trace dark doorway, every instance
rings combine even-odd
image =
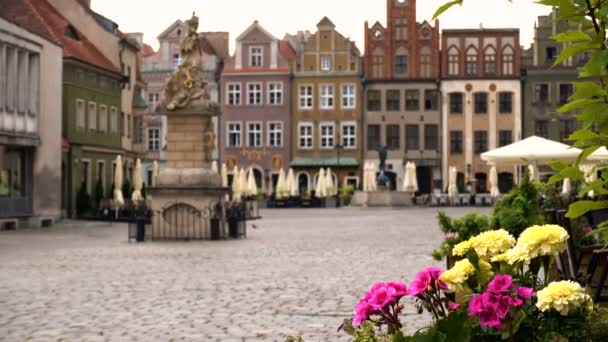
[[[460,172],[458,172],[457,175],[457,188],[459,193],[465,193],[466,188],[465,187],[465,177],[464,173]]]
[[[278,182],[279,175],[277,174],[272,174],[271,178],[272,186],[272,193],[275,193],[276,187],[276,186]]]
[[[418,187],[419,189],[418,194],[430,194],[432,189],[431,190],[432,182],[432,169],[429,167],[417,167],[417,177]]]
[[[261,171],[257,169],[254,168],[253,171],[255,181],[257,190],[263,189],[262,182],[263,176]]]
[[[302,173],[298,175],[298,187],[299,193],[303,196],[309,194],[309,175],[306,173]]]
[[[395,191],[397,188],[397,178],[396,173],[389,171],[385,171],[385,175],[388,179],[387,189],[391,191]],[[376,180],[377,180],[380,174],[381,173],[377,173],[376,176]]]
[[[231,188],[232,188],[233,181],[234,179],[234,175],[230,174],[227,175],[228,187]]]
[[[481,194],[483,194],[488,193],[487,186],[487,174],[485,173],[476,173],[475,175],[476,183],[475,187],[476,191],[476,193]]]
[[[503,172],[498,174],[498,183],[499,191],[504,194],[507,193],[513,188],[514,184],[514,178],[512,173],[507,172]]]

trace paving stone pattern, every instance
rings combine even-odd
[[[346,335],[335,332],[344,317],[348,317],[361,296],[374,282],[403,279],[409,282],[418,270],[429,265],[441,265],[432,260],[430,253],[442,238],[436,223],[436,209],[379,210],[346,208],[337,210],[267,210],[262,212],[264,219],[250,223],[247,239],[237,241],[127,244],[125,225],[71,221],[50,228],[0,232],[0,341],[284,341],[286,335],[302,335],[306,342],[325,341],[349,341]],[[405,322],[408,331],[419,329],[429,323],[429,315],[416,315],[412,300],[407,298]],[[463,215],[467,209],[449,209],[448,214]]]

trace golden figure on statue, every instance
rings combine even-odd
[[[192,18],[185,22],[185,33],[182,38],[180,44],[180,62],[177,69],[168,78],[165,83],[164,92],[164,99],[161,105],[161,109],[165,109],[169,111],[191,107],[206,107],[210,105],[209,102],[210,97],[206,88],[208,83],[203,80],[202,63],[202,48],[200,39],[197,32],[199,23],[198,17],[193,13]]]

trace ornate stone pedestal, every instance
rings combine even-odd
[[[369,192],[356,191],[351,202],[351,206],[368,207],[408,207],[412,206],[412,199],[413,193],[411,192],[382,191]]]
[[[167,115],[168,127],[168,167],[158,175],[155,186],[148,190],[154,215],[152,225],[151,238],[157,240],[196,240],[216,238],[221,239],[227,237],[224,202],[228,189],[222,187],[220,175],[212,171],[210,163],[214,140],[214,134],[210,119],[218,113],[213,107],[173,111]]]

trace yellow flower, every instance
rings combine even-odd
[[[540,311],[544,312],[553,309],[557,311],[563,316],[567,316],[569,312],[578,309],[585,303],[587,309],[591,309],[593,306],[592,298],[586,293],[584,288],[578,283],[571,281],[561,281],[559,282],[553,282],[537,293],[538,301],[536,305]]]
[[[484,232],[468,240],[458,244],[453,249],[452,254],[458,256],[464,256],[470,248],[473,248],[480,258],[488,260],[495,256],[508,250],[515,244],[515,240],[504,228],[499,230],[496,230]]]
[[[468,259],[462,259],[464,260],[457,261],[451,269],[446,271],[441,275],[439,279],[448,285],[449,289],[455,290],[462,289],[465,285],[466,280],[475,272],[475,268]]]
[[[492,278],[494,277],[494,273],[493,273],[491,264],[486,261],[480,258],[479,263],[479,276],[480,282],[485,283],[483,284],[489,283]]]
[[[543,226],[533,226],[526,229],[520,236],[515,247],[506,252],[506,260],[511,264],[521,262],[525,264],[529,264],[531,260],[541,256],[556,256],[567,248],[565,243],[569,236],[565,229],[556,225],[545,225]]]

